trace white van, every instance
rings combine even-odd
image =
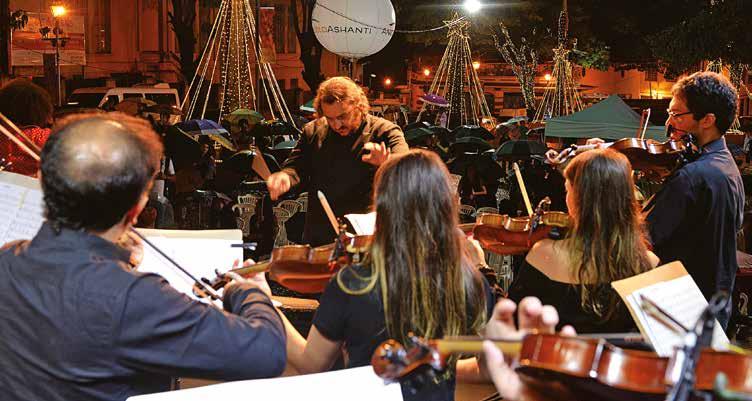
[[[170,87],[164,84],[159,84],[152,87],[143,87],[89,88],[81,88],[74,90],[68,99],[65,105],[66,107],[87,108],[99,108],[107,110],[111,110],[119,103],[125,99],[129,98],[138,97],[153,101],[159,104],[165,104],[180,107],[180,102],[177,90]]]

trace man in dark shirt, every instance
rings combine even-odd
[[[303,134],[280,172],[271,175],[267,181],[271,197],[275,200],[295,186],[300,184],[309,194],[309,201],[302,241],[314,246],[333,242],[336,235],[317,197],[317,191],[323,191],[337,218],[345,214],[366,212],[369,206],[375,169],[393,153],[407,152],[408,147],[400,128],[387,120],[368,114],[369,103],[361,88],[349,78],[335,76],[320,84],[314,104],[320,118],[309,123],[303,128]]]
[[[701,72],[679,80],[672,90],[673,97],[670,104],[666,124],[674,139],[686,134],[693,134],[701,151],[699,158],[677,170],[665,183],[663,187],[646,207],[648,212],[647,219],[655,253],[665,263],[677,260],[682,262],[707,299],[719,291],[732,292],[738,267],[736,257],[736,234],[742,225],[744,201],[744,190],[739,171],[727,147],[723,135],[730,126],[736,115],[738,97],[736,91],[727,79],[715,73]],[[731,304],[719,315],[718,320],[725,329],[730,317]]]
[[[159,275],[131,271],[128,266],[130,252],[115,244],[128,231],[147,202],[149,190],[163,150],[156,135],[145,122],[123,116],[87,115],[63,122],[43,148],[41,169],[47,221],[32,240],[6,246],[0,254],[0,384],[3,400],[124,400],[133,395],[170,390],[171,375],[229,380],[271,377],[281,374],[286,364],[285,334],[282,322],[271,302],[267,285],[263,279],[241,280],[225,291],[224,306],[227,312],[192,300],[175,290]]]

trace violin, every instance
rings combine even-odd
[[[245,267],[234,269],[229,271],[242,276],[246,276],[261,272],[268,272],[270,279],[291,290],[306,294],[322,293],[332,277],[343,267],[359,262],[361,257],[367,250],[371,241],[371,236],[348,236],[342,227],[335,243],[317,247],[312,247],[308,245],[292,245],[284,246],[273,249],[269,260]],[[217,276],[211,280],[204,278],[200,279],[216,291],[222,288],[230,281],[225,273],[217,272]],[[194,287],[194,291],[199,297],[204,295],[199,288]]]
[[[569,385],[579,385],[608,399],[614,399],[615,392],[624,396],[662,399],[678,378],[673,374],[682,361],[677,357],[663,358],[652,352],[621,348],[607,342],[601,335],[570,337],[553,334],[531,333],[519,339],[491,340],[505,355],[518,358],[517,371],[535,379],[558,380]],[[407,349],[394,340],[385,341],[374,352],[371,362],[375,373],[386,381],[410,381],[413,376],[428,371],[443,371],[448,356],[452,354],[476,354],[482,352],[482,337],[449,337],[444,339],[427,341],[410,335],[411,348]],[[752,356],[704,349],[701,354],[696,371],[697,377],[696,390],[712,391],[719,373],[725,374],[727,390],[742,393],[752,394]],[[634,337],[624,339],[634,341]]]
[[[480,243],[483,248],[502,255],[524,254],[531,248],[534,243],[544,238],[557,237],[563,236],[565,231],[571,224],[569,215],[563,212],[546,210],[550,207],[550,200],[547,196],[539,204],[531,217],[511,217],[507,215],[491,214],[482,213],[476,217],[476,222],[473,228],[473,235]]]
[[[694,136],[690,134],[685,134],[678,140],[671,139],[661,143],[651,139],[633,138],[624,138],[613,142],[596,145],[574,145],[565,149],[549,161],[553,164],[561,164],[578,153],[597,148],[609,148],[623,153],[629,160],[635,170],[639,170],[649,175],[656,175],[661,178],[668,175],[678,167],[693,161],[700,155]]]

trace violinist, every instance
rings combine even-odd
[[[625,306],[621,304],[618,294],[610,288],[610,283],[650,270],[658,264],[658,257],[648,250],[649,245],[642,218],[633,190],[632,168],[626,156],[615,151],[598,149],[576,156],[564,171],[567,205],[572,225],[566,237],[561,240],[544,239],[536,243],[527,255],[509,290],[509,297],[517,302],[526,296],[535,296],[558,309],[562,324],[570,324],[580,333],[628,332],[633,330],[634,324]]]
[[[401,129],[390,121],[368,114],[369,104],[362,88],[347,77],[334,77],[323,82],[318,89],[314,105],[320,118],[307,124],[297,145],[282,167],[282,171],[273,174],[266,180],[272,200],[276,200],[295,186],[300,186],[302,190],[315,195],[320,189],[327,197],[338,217],[350,213],[364,213],[368,207],[374,172],[392,154],[406,152],[408,147]],[[315,246],[331,243],[336,236],[317,197],[310,195],[302,242]]]
[[[329,370],[338,359],[343,345],[349,358],[347,367],[369,366],[374,349],[388,338],[404,340],[410,332],[430,339],[453,335],[477,335],[485,324],[495,303],[489,285],[476,266],[484,262],[482,251],[476,243],[470,244],[458,228],[458,201],[451,187],[447,169],[434,152],[415,149],[405,154],[389,158],[376,173],[373,200],[378,215],[369,253],[361,263],[341,269],[323,292],[308,338],[304,338],[287,321],[288,343],[288,373],[311,373]],[[417,394],[403,393],[407,400],[452,400],[454,393],[454,368],[447,375],[440,377]],[[471,375],[479,370],[474,358],[456,363],[456,375]]]
[[[189,299],[175,290],[159,275],[133,271],[127,266],[132,253],[115,244],[128,231],[145,205],[162,153],[162,144],[146,121],[122,115],[84,115],[72,116],[58,124],[42,150],[41,181],[44,197],[46,221],[33,239],[5,247],[0,256],[0,384],[5,400],[124,400],[132,395],[170,390],[171,376],[186,376],[222,380],[237,380],[278,376],[283,371],[286,357],[284,327],[271,302],[268,286],[262,276],[236,282],[225,291],[224,305],[227,312]]]
[[[736,232],[741,229],[744,204],[744,190],[740,174],[723,136],[734,120],[737,108],[738,96],[730,82],[724,76],[711,72],[694,73],[678,81],[673,88],[666,126],[673,138],[687,134],[693,134],[701,151],[698,159],[681,167],[670,176],[656,195],[645,207],[650,235],[655,252],[663,262],[681,261],[708,300],[718,291],[733,291],[735,277],[738,267],[736,256]],[[719,323],[725,328],[730,318],[731,302],[718,318]]]

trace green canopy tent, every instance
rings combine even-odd
[[[311,100],[305,103],[299,107],[299,110],[304,112],[311,113],[315,113],[316,111],[313,105],[315,99],[311,99]]]
[[[614,140],[631,137],[636,137],[641,116],[634,112],[618,95],[613,95],[579,112],[546,120],[545,129],[545,137],[579,138],[591,138],[596,137],[608,140]],[[665,127],[649,124],[645,134],[645,139],[654,139],[660,141],[666,141]]]

